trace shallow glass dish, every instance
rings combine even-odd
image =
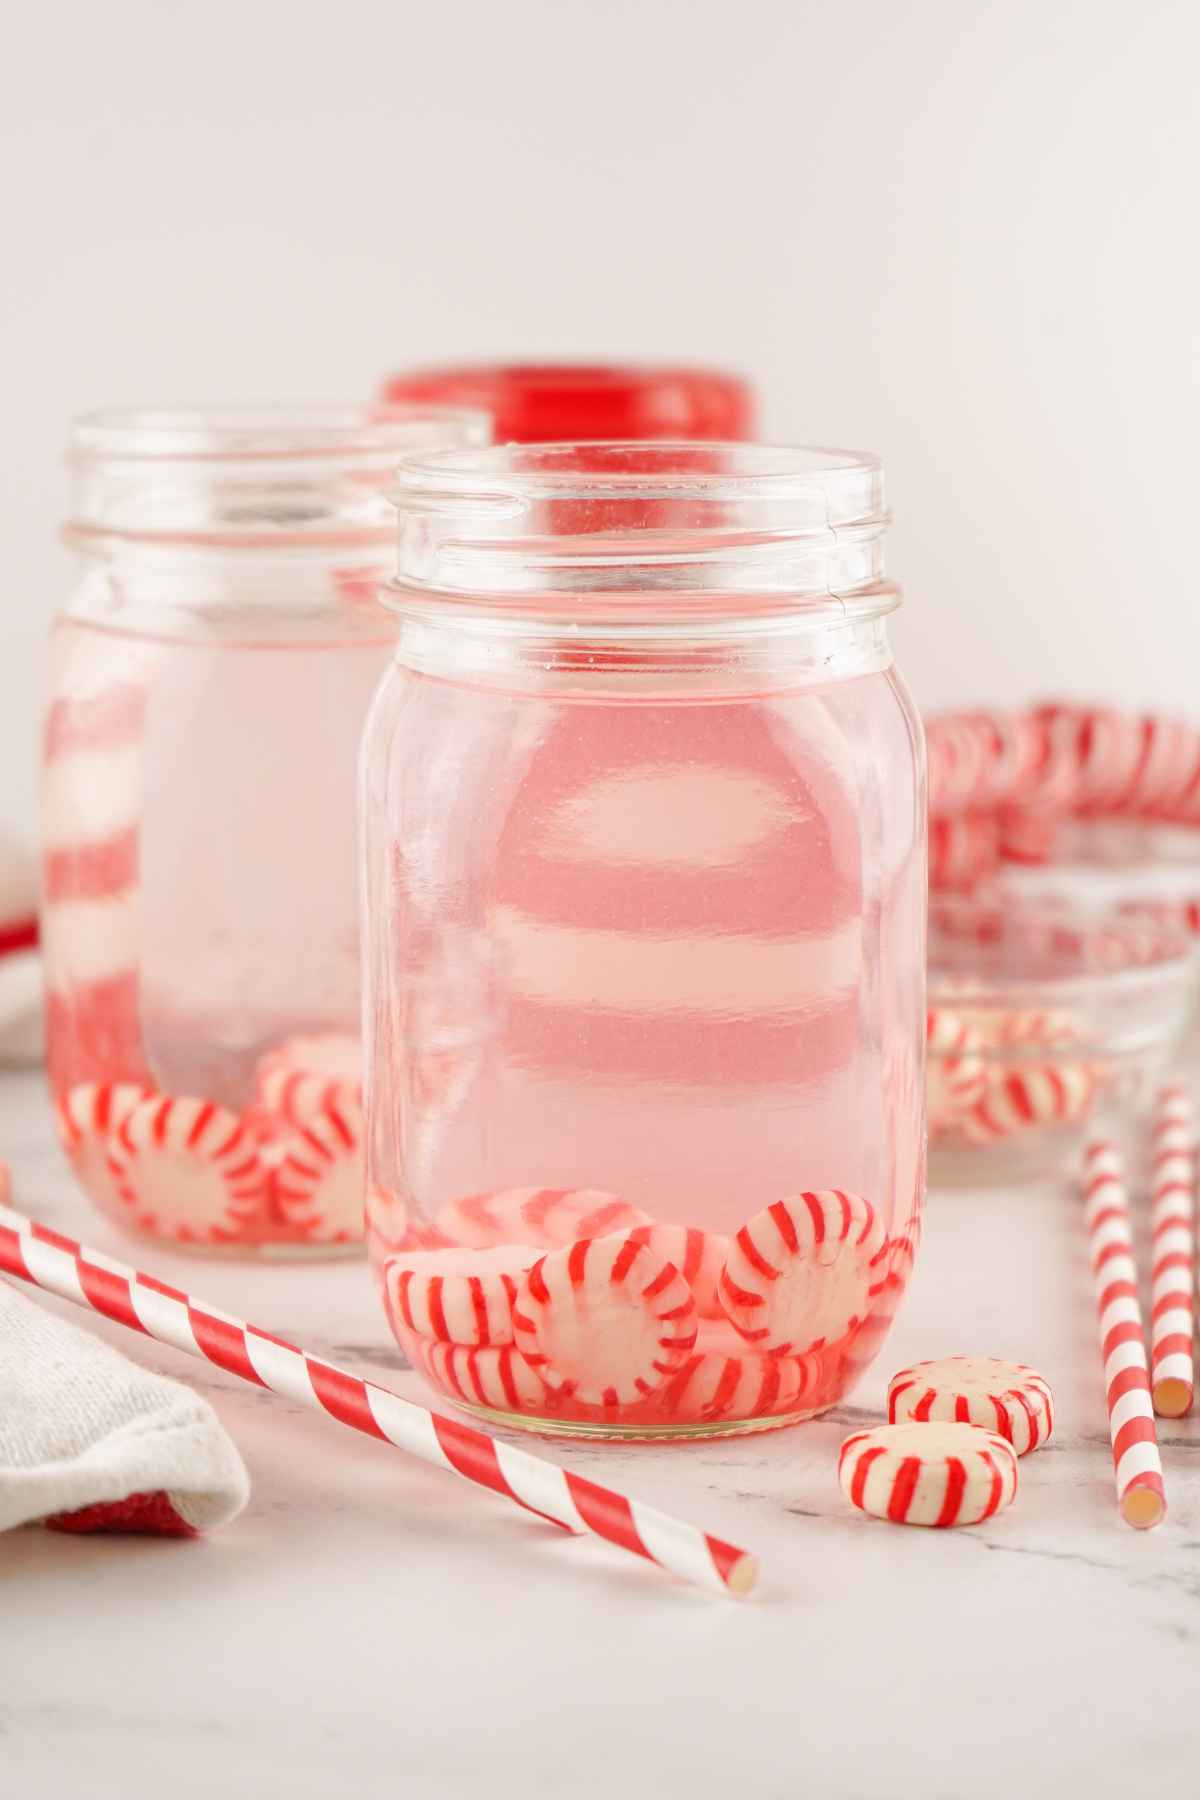
[[[1195,940],[1176,911],[1150,909],[1106,893],[1085,905],[1077,891],[1029,893],[1021,879],[992,886],[984,897],[935,897],[930,916],[928,1091],[931,1176],[942,1183],[959,1185],[1045,1176],[1067,1167],[1091,1124],[1106,1111],[1135,1112],[1144,1109],[1183,1051],[1195,1019],[1200,968]]]

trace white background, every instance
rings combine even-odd
[[[910,595],[899,646],[920,701],[1014,700],[1053,688],[1192,710],[1200,631],[1194,579],[1200,7],[1190,0],[461,0],[457,3],[111,0],[22,8],[0,66],[0,357],[0,496],[5,577],[0,612],[0,822],[33,823],[37,688],[46,621],[68,574],[54,538],[65,501],[60,453],[68,415],[86,405],[151,401],[360,397],[391,367],[472,354],[697,358],[741,367],[762,385],[769,436],[877,448],[888,458],[896,520],[891,562]]]

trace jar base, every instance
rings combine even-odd
[[[437,1398],[449,1402],[457,1410],[494,1427],[552,1439],[659,1443],[679,1441],[697,1441],[762,1434],[805,1422],[821,1416],[838,1403],[833,1398],[818,1406],[784,1414],[749,1419],[667,1424],[659,1426],[644,1424],[625,1425],[553,1419],[546,1416],[516,1413],[474,1405],[437,1390]]]
[[[121,1225],[122,1235],[159,1250],[168,1250],[201,1260],[250,1263],[264,1261],[295,1263],[364,1260],[367,1251],[363,1240],[342,1243],[326,1242],[277,1241],[216,1243],[171,1239]]]

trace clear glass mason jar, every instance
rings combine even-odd
[[[370,695],[390,654],[395,627],[375,598],[394,528],[385,493],[401,453],[420,447],[487,443],[486,417],[452,410],[319,408],[117,412],[80,419],[70,440],[75,494],[66,540],[81,554],[81,577],[54,630],[42,783],[42,884],[49,1074],[62,1142],[91,1197],[120,1223],[197,1248],[299,1254],[362,1246],[363,1225],[354,759]]]
[[[736,445],[594,443],[454,452],[404,461],[398,478],[399,572],[389,591],[401,632],[366,725],[362,760],[369,1246],[393,1331],[432,1385],[478,1414],[541,1431],[612,1437],[695,1436],[766,1429],[816,1414],[839,1400],[876,1351],[906,1285],[919,1230],[924,1181],[925,792],[921,727],[889,651],[885,622],[900,596],[882,574],[882,468],[868,455]]]

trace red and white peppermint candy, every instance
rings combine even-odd
[[[524,1277],[513,1312],[515,1343],[546,1385],[561,1396],[609,1408],[636,1403],[659,1390],[693,1351],[697,1335],[697,1314],[692,1294],[677,1270],[629,1232],[617,1232],[598,1239],[582,1239],[538,1259]]]
[[[423,1250],[389,1257],[384,1267],[387,1308],[397,1331],[406,1330],[421,1337],[465,1345],[504,1345],[514,1342],[513,1309],[520,1280],[538,1255],[535,1246],[501,1246],[485,1249]]]
[[[438,1228],[450,1241],[471,1248],[510,1244],[526,1244],[545,1249],[568,1245],[581,1238],[595,1238],[652,1224],[650,1217],[615,1194],[594,1189],[514,1188],[456,1199],[443,1206],[435,1218]]]
[[[1016,1049],[1030,1047],[1053,1048],[1078,1042],[1080,1033],[1069,1015],[1061,1010],[1016,1009],[1002,1011],[987,1020],[986,1034],[992,1044],[1001,1049]]]
[[[1019,1457],[1043,1444],[1052,1433],[1053,1409],[1051,1390],[1043,1378],[1027,1366],[991,1357],[967,1356],[920,1363],[894,1374],[888,1387],[888,1416],[891,1424],[907,1420],[967,1423],[991,1430],[1008,1440]]]
[[[401,1196],[376,1181],[365,1192],[365,1215],[367,1228],[372,1237],[375,1254],[382,1258],[401,1251],[406,1245],[410,1230],[408,1209]]]
[[[1004,1437],[971,1424],[905,1422],[857,1432],[844,1441],[839,1458],[839,1478],[843,1493],[860,1510],[890,1522],[937,1527],[976,1524],[1012,1502],[1018,1488],[1017,1459],[1013,1446]]]
[[[717,1286],[729,1249],[729,1240],[723,1235],[681,1225],[656,1223],[637,1227],[629,1234],[637,1241],[647,1244],[661,1260],[672,1263],[683,1277],[692,1292],[700,1319],[723,1320],[726,1314],[717,1296]]]
[[[984,852],[981,830],[989,821],[996,826],[999,861],[1044,862],[1054,853],[1057,825],[1068,821],[1145,820],[1200,824],[1200,731],[1194,723],[1152,715],[1124,714],[1109,708],[1050,704],[1016,715],[954,713],[927,721],[931,825],[931,886],[967,889],[978,876],[978,863]]]
[[[1178,810],[1192,787],[1200,760],[1200,735],[1192,724],[1147,715],[1139,721],[1142,747],[1136,776],[1118,803],[1120,810],[1147,816],[1170,816]]]
[[[362,1111],[357,1102],[344,1097],[337,1105],[329,1106],[299,1126],[274,1174],[271,1189],[274,1208],[281,1221],[313,1242],[352,1242],[363,1238],[365,1227],[365,1193],[364,1130]]]
[[[1087,1119],[1096,1091],[1096,1079],[1086,1064],[1065,1062],[1054,1065],[1024,1067],[1008,1070],[993,1070],[985,1097],[957,1126],[966,1142],[981,1146],[1019,1133],[1057,1125],[1075,1126]]]
[[[146,1085],[130,1082],[100,1083],[89,1082],[74,1085],[59,1097],[55,1109],[60,1139],[79,1182],[98,1204],[111,1207],[120,1205],[120,1197],[108,1165],[110,1139],[132,1110],[153,1091]]]
[[[943,1008],[929,1010],[927,1017],[927,1104],[931,1128],[936,1129],[959,1117],[982,1099],[986,1091],[988,1078],[983,1039],[977,1029],[960,1014]]]
[[[753,1350],[729,1327],[705,1330],[693,1353],[657,1395],[653,1407],[666,1423],[701,1423],[744,1420],[748,1422],[774,1415],[784,1415],[813,1403],[822,1371],[818,1357],[767,1356]]]
[[[805,1355],[853,1331],[870,1312],[887,1276],[887,1238],[876,1210],[862,1197],[839,1190],[804,1192],[775,1203],[749,1220],[734,1237],[718,1288],[722,1305],[738,1332],[762,1351]]]
[[[436,1386],[458,1400],[496,1410],[523,1413],[553,1410],[553,1402],[545,1386],[515,1346],[466,1346],[415,1338],[410,1345],[417,1365]]]
[[[1140,723],[1136,717],[1101,708],[1079,709],[1064,708],[1060,710],[1068,720],[1068,740],[1075,765],[1075,787],[1074,812],[1083,815],[1113,811],[1135,783],[1143,749]]]
[[[990,774],[995,746],[986,723],[979,715],[960,713],[944,715],[928,722],[926,733],[930,783],[930,805],[934,816],[958,813],[985,803],[990,796]]]
[[[963,813],[930,819],[928,848],[930,884],[937,891],[968,893],[999,867],[999,824],[994,814]]]
[[[153,1095],[135,1104],[109,1139],[108,1169],[120,1203],[130,1222],[142,1230],[187,1243],[228,1243],[260,1235],[267,1218],[267,1173],[249,1131],[236,1115],[218,1103],[197,1097]]]
[[[1004,806],[997,815],[998,849],[1001,862],[1032,866],[1043,866],[1052,861],[1056,853],[1063,825],[1062,815],[1053,809],[1036,805],[1023,806]]]
[[[1004,715],[1000,727],[1003,744],[1003,763],[994,780],[992,798],[1001,807],[1035,805],[1040,808],[1061,807],[1061,796],[1066,792],[1067,760],[1061,753],[1045,723],[1029,713]]]
[[[316,1115],[344,1103],[361,1103],[361,1048],[359,1039],[351,1034],[331,1033],[290,1038],[262,1057],[255,1074],[259,1104],[268,1114],[279,1114],[293,1124],[304,1125]]]

